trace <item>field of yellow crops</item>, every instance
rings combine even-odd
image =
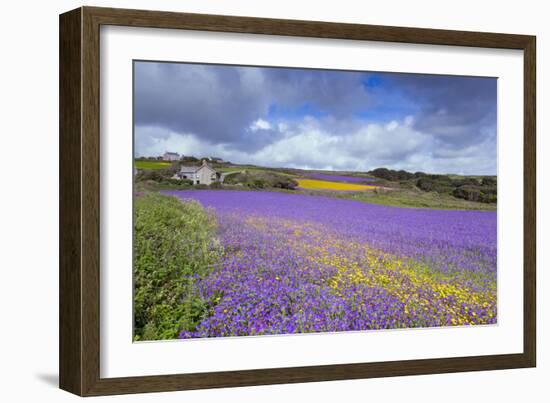
[[[306,189],[319,190],[325,190],[348,191],[356,191],[367,190],[376,188],[376,186],[368,185],[363,185],[347,183],[336,182],[320,180],[310,179],[298,179],[297,181],[300,188]]]

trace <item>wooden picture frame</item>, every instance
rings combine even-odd
[[[536,150],[535,146],[536,76],[536,42],[534,36],[319,22],[103,8],[82,7],[60,15],[60,308],[60,388],[81,396],[107,395],[116,394],[320,381],[534,367],[536,362],[535,260],[536,252]],[[343,39],[524,50],[524,181],[523,354],[513,354],[315,366],[116,378],[100,378],[100,278],[99,274],[100,216],[99,78],[100,30],[101,25],[142,27]]]

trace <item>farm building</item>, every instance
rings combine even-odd
[[[174,176],[181,179],[187,179],[191,180],[193,184],[202,184],[209,185],[213,182],[218,181],[222,181],[223,179],[222,175],[214,170],[204,159],[201,166],[182,166],[179,171]]]
[[[180,160],[180,156],[178,153],[172,152],[165,152],[162,158],[165,161],[176,161]]]

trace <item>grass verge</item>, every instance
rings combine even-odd
[[[181,331],[193,331],[199,322],[209,313],[211,302],[203,299],[195,286],[198,281],[210,273],[219,263],[223,253],[223,249],[216,237],[217,224],[214,214],[202,207],[198,202],[192,201],[183,202],[174,197],[147,192],[136,195],[134,211],[135,216],[134,227],[134,340],[159,340],[176,338]]]
[[[350,193],[346,194],[334,194],[330,196],[355,200],[368,203],[409,208],[445,209],[458,210],[469,210],[496,211],[497,207],[497,203],[487,203],[475,202],[456,198],[452,196],[435,192],[427,192],[411,189],[396,189],[394,190]]]

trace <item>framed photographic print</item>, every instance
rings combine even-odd
[[[535,363],[535,165],[535,36],[83,7],[60,15],[60,388],[83,396],[532,367]]]

